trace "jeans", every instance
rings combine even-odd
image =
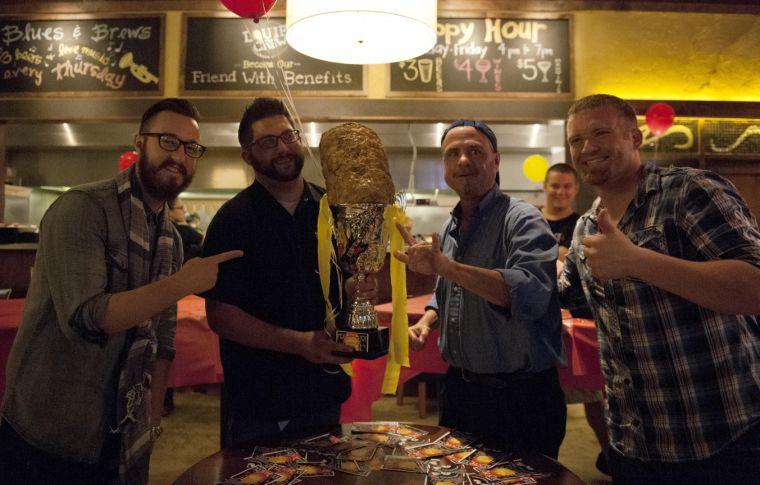
[[[290,419],[285,422],[257,419],[251,416],[230,415],[227,425],[227,431],[228,443],[232,444],[248,442],[273,442],[280,439],[293,436],[304,437],[312,433],[317,434],[324,432],[339,425],[341,405],[316,412],[308,412]],[[281,422],[285,424],[281,428]]]
[[[471,433],[484,440],[487,445],[506,451],[535,451],[556,459],[565,434],[567,411],[563,393],[559,385],[557,370],[553,368],[527,376],[503,374],[478,375],[452,367],[447,371],[441,403],[440,425]]]
[[[756,423],[736,440],[711,457],[701,460],[674,463],[666,462],[644,461],[624,456],[610,447],[608,454],[609,465],[614,483],[618,485],[653,484],[671,485],[678,484],[727,484],[736,485],[740,484],[755,485],[760,484],[760,423]]]

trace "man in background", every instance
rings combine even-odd
[[[186,223],[186,212],[184,202],[177,196],[169,205],[169,216],[174,227],[181,237],[181,242],[183,250],[183,264],[191,259],[201,256],[202,250],[202,243],[203,237],[202,233]],[[169,415],[174,409],[174,388],[167,388],[165,393],[163,411],[163,416]]]
[[[181,236],[184,257],[184,261],[200,256],[202,252],[202,248],[203,234],[188,223],[186,219],[186,209],[183,201],[178,197],[172,201],[169,214],[175,228]]]
[[[587,182],[599,191],[599,200],[580,218],[559,282],[561,298],[570,309],[589,304],[597,325],[608,406],[609,464],[615,484],[658,483],[756,483],[760,473],[760,321],[760,233],[755,219],[732,184],[712,172],[680,167],[662,168],[641,162],[639,150],[643,139],[632,106],[615,96],[600,94],[579,99],[569,110],[567,134],[573,164]]]
[[[491,445],[510,451],[535,451],[556,458],[565,433],[566,407],[558,379],[557,366],[562,361],[561,320],[556,288],[556,241],[539,210],[527,203],[503,194],[496,183],[500,158],[494,133],[486,124],[478,121],[457,120],[445,130],[441,142],[446,183],[459,194],[460,200],[439,234],[434,234],[432,243],[417,242],[402,226],[398,226],[409,246],[407,253],[393,253],[414,272],[439,275],[435,295],[420,320],[409,328],[410,346],[416,350],[425,345],[430,331],[441,322],[440,344],[443,359],[449,364],[441,404],[440,425],[476,434]]]
[[[573,205],[579,189],[579,182],[577,173],[569,164],[559,163],[551,166],[546,173],[543,185],[546,201],[541,211],[543,215],[548,222],[558,244],[558,260],[563,261],[571,241],[574,228],[579,216],[574,210]]]
[[[199,115],[192,103],[181,99],[166,99],[154,104],[144,113],[134,145],[139,157],[136,163],[112,179],[76,187],[58,197],[42,219],[35,267],[22,321],[6,367],[7,385],[0,420],[0,468],[3,482],[28,484],[47,483],[95,484],[108,483],[147,483],[150,449],[159,435],[163,398],[174,349],[173,343],[176,323],[176,302],[185,296],[214,286],[218,264],[243,253],[236,251],[204,259],[196,259],[181,268],[181,246],[169,220],[167,204],[192,181],[197,161],[206,149],[200,144]]]
[[[325,331],[326,312],[317,265],[317,218],[323,189],[304,180],[301,172],[304,164],[300,133],[294,127],[290,114],[281,101],[273,98],[257,98],[245,110],[238,131],[243,160],[254,169],[255,182],[221,207],[209,226],[204,244],[204,255],[210,255],[233,249],[247,251],[246,256],[223,268],[216,287],[205,295],[209,324],[221,337],[220,347],[225,379],[223,400],[226,415],[222,417],[223,444],[266,438],[339,424],[340,406],[351,393],[350,379],[338,365],[350,361],[334,352],[351,352],[351,347],[335,342]],[[360,289],[371,298],[375,295],[376,280],[370,277]],[[333,308],[338,308],[338,287],[335,283],[331,289]]]

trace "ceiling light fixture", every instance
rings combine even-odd
[[[437,21],[437,0],[288,0],[286,14],[286,40],[292,48],[310,57],[331,62],[350,64],[381,64],[407,60],[422,55],[435,45]]]

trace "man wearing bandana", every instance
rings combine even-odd
[[[6,483],[147,483],[150,451],[159,434],[164,391],[174,350],[173,343],[176,324],[176,303],[180,298],[214,287],[219,263],[243,254],[239,251],[189,261],[183,268],[181,242],[169,219],[167,204],[191,183],[198,160],[206,149],[200,144],[199,113],[189,101],[169,98],[154,104],[144,114],[133,144],[139,156],[138,162],[112,179],[79,186],[63,194],[44,215],[40,228],[40,241],[23,319],[7,364],[7,386],[0,416],[0,470]]]
[[[394,251],[394,256],[419,274],[437,275],[436,290],[423,315],[409,330],[410,346],[414,351],[425,347],[431,330],[440,325],[439,349],[448,366],[441,398],[439,425],[475,434],[489,446],[511,452],[538,452],[556,459],[565,433],[566,408],[556,369],[562,362],[561,319],[556,290],[557,242],[538,209],[523,201],[500,192],[498,179],[500,159],[496,135],[485,122],[459,119],[444,130],[441,140],[444,175],[447,185],[459,195],[459,201],[439,233],[432,234],[432,242],[418,241],[397,223],[408,245],[407,252]]]

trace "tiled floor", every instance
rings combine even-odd
[[[219,450],[219,398],[217,389],[209,389],[204,393],[188,390],[175,393],[175,410],[163,421],[164,433],[154,449],[151,466],[151,485],[171,484],[186,468]],[[598,452],[598,445],[591,430],[586,423],[582,405],[571,405],[568,409],[567,433],[558,460],[591,485],[611,484],[609,477],[600,474],[593,465]],[[419,419],[415,397],[406,397],[402,406],[397,405],[395,398],[387,397],[379,400],[373,406],[373,415],[376,420],[388,420],[437,424],[437,411],[434,400],[429,399],[427,419]]]

